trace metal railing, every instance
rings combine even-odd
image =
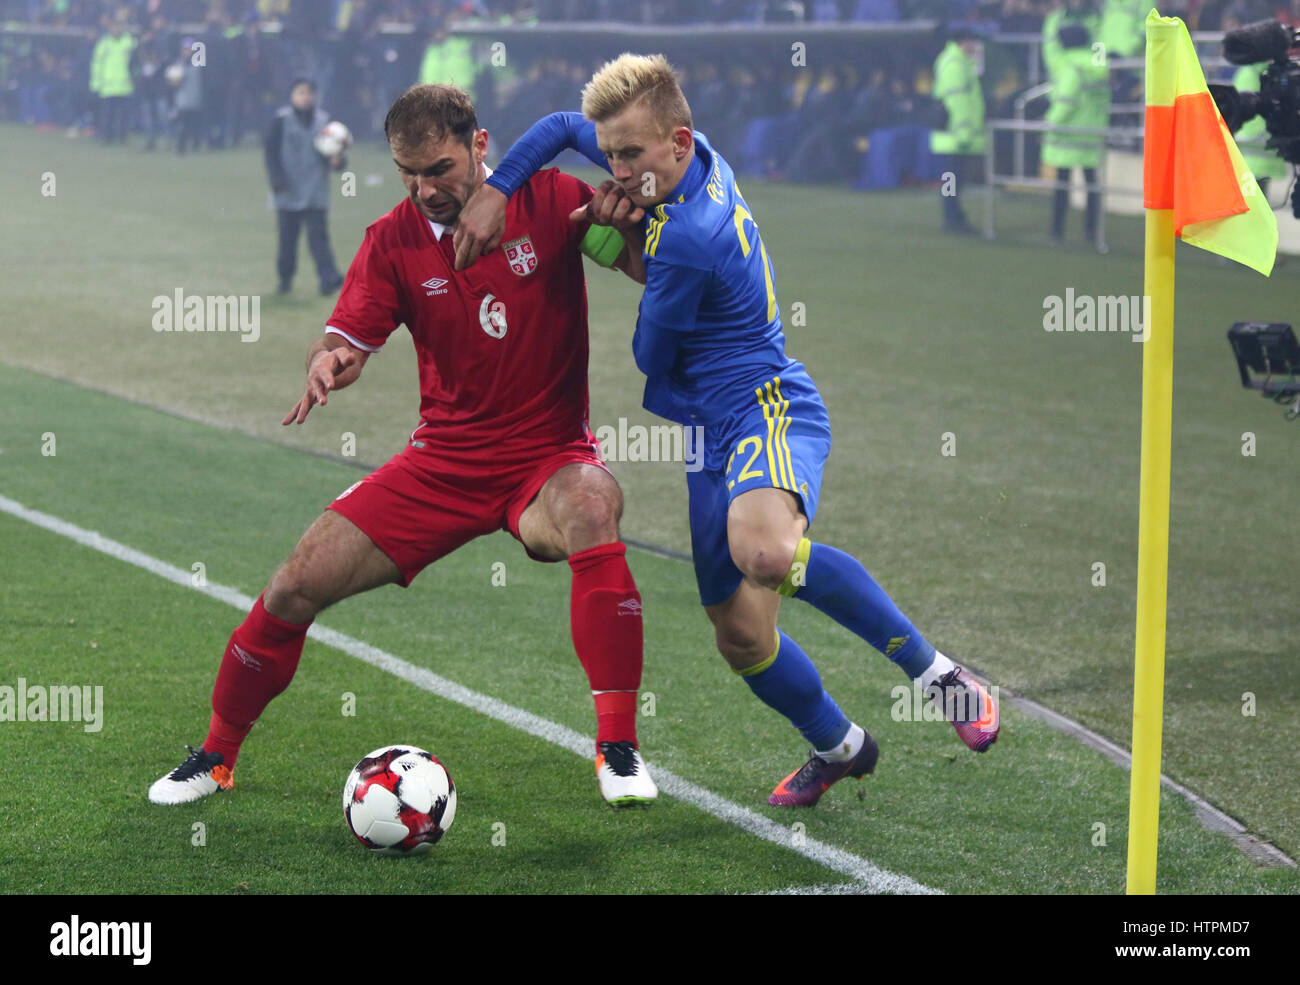
[[[1095,171],[1097,178],[1096,183],[1085,183],[1085,193],[1098,195],[1097,225],[1094,234],[1094,245],[1099,254],[1110,251],[1105,238],[1107,196],[1111,194],[1141,194],[1141,190],[1106,185],[1102,177],[1106,172],[1108,152],[1107,139],[1142,138],[1142,128],[1125,128],[1111,127],[1099,128],[1056,125],[1042,121],[1029,121],[1022,119],[997,119],[986,121],[985,192],[984,237],[989,240],[995,237],[996,196],[998,187],[1014,186],[1069,191],[1073,182],[1029,176],[1024,173],[1023,136],[1027,132],[1065,133],[1102,138],[1101,158]],[[1014,131],[1023,146],[1017,149],[1015,174],[1001,175],[996,173],[995,134],[999,131]]]

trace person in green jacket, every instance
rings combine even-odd
[[[1087,30],[1080,24],[1068,24],[1057,31],[1062,53],[1057,61],[1046,122],[1061,126],[1104,128],[1109,125],[1110,97],[1109,69],[1103,53],[1093,51]],[[1073,168],[1082,168],[1087,189],[1084,237],[1091,242],[1096,236],[1100,207],[1098,171],[1104,153],[1104,136],[1052,131],[1046,134],[1041,159],[1046,166],[1056,168],[1057,181],[1068,186]],[[1055,242],[1063,241],[1069,194],[1067,186],[1054,190],[1051,235]]]
[[[126,32],[125,25],[119,20],[113,20],[107,33],[100,38],[93,50],[90,69],[90,90],[98,99],[99,138],[106,144],[117,142],[125,143],[127,138],[129,111],[134,90],[130,69],[131,58],[136,46],[136,39]]]
[[[1089,43],[1100,38],[1102,20],[1097,11],[1095,0],[1068,0],[1065,4],[1053,10],[1045,17],[1042,32],[1042,57],[1049,81],[1055,78],[1064,51],[1059,40],[1059,32],[1062,27],[1076,25],[1086,29]]]
[[[968,30],[961,30],[954,33],[939,54],[934,65],[933,98],[941,104],[947,118],[942,129],[933,130],[930,135],[930,151],[941,156],[940,166],[943,176],[940,185],[944,227],[948,232],[967,233],[973,231],[960,204],[960,196],[968,176],[973,173],[976,160],[985,153],[986,145],[984,96],[975,57],[979,44],[978,35]]]
[[[472,43],[469,38],[449,35],[447,22],[440,22],[433,32],[422,59],[418,80],[420,84],[454,84],[469,94],[471,101],[478,102],[475,98],[475,83],[477,68],[472,49]]]
[[[1145,48],[1145,19],[1147,11],[1157,5],[1148,0],[1105,0],[1100,22],[1098,38],[1104,46],[1105,54],[1111,58],[1129,58],[1138,56]]]

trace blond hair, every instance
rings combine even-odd
[[[691,111],[671,66],[663,54],[643,55],[625,53],[601,67],[582,89],[582,112],[587,119],[594,122],[605,121],[637,102],[645,106],[666,135],[679,126],[692,127]]]

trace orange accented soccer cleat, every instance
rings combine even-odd
[[[936,680],[927,690],[927,694],[942,710],[946,719],[952,723],[959,737],[972,751],[983,752],[996,741],[1000,730],[1000,715],[996,701],[990,693],[966,671],[958,666]]]
[[[233,775],[231,770],[223,764],[223,756],[219,753],[208,753],[203,750],[187,746],[190,754],[184,762],[174,770],[154,783],[149,790],[149,801],[159,804],[176,804],[190,802],[215,793],[232,789]]]
[[[658,791],[635,745],[631,741],[610,742],[600,742],[595,764],[601,795],[613,807],[649,806],[657,797]]]

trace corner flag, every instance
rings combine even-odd
[[[1173,209],[1175,235],[1191,244],[1219,254],[1269,275],[1275,259],[1278,236],[1275,216],[1234,142],[1209,92],[1188,31],[1180,18],[1161,18],[1153,8],[1147,20],[1144,198],[1145,209]]]
[[[1185,25],[1178,18],[1161,18],[1153,8],[1147,19],[1144,197],[1146,212],[1145,292],[1151,301],[1150,332],[1143,346],[1140,489],[1132,757],[1127,867],[1128,894],[1155,893],[1161,764],[1168,557],[1175,245],[1176,237],[1269,274],[1276,256],[1277,230],[1273,214],[1214,105]]]

